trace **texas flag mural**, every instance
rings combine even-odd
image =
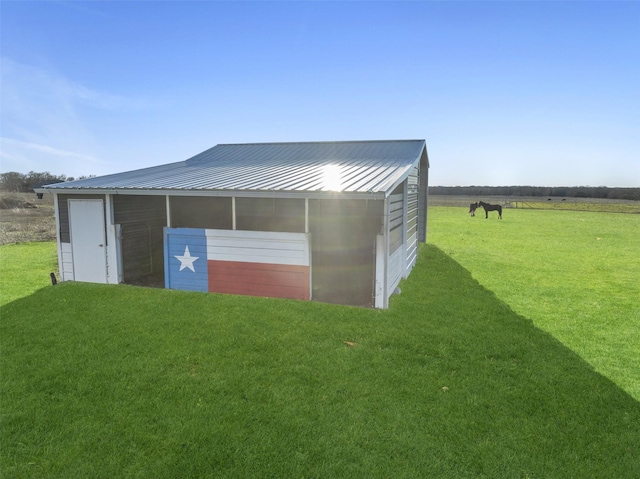
[[[310,299],[310,258],[309,235],[302,233],[290,233],[178,228],[164,228],[165,288],[207,292],[213,292],[299,299]]]

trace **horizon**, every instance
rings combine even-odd
[[[445,185],[439,184],[433,185],[429,184],[427,188],[510,188],[548,188],[552,189],[565,188],[595,188],[618,189],[640,189],[640,185],[638,186],[623,187],[603,185],[559,185],[555,186],[545,185],[523,184],[486,185],[477,184],[457,185]],[[48,171],[42,171],[40,172],[32,171],[33,173],[40,174],[49,174],[60,177],[63,176],[67,179],[63,181],[81,181],[81,179],[63,174],[56,175]],[[31,172],[24,173],[15,171],[11,171],[9,172],[0,172],[0,176],[7,173],[15,173],[26,176]],[[87,176],[83,179],[88,179],[91,177]],[[102,177],[107,175],[98,175]],[[46,183],[50,185],[55,183]],[[73,178],[72,180],[68,178]]]
[[[0,100],[0,172],[47,171],[57,176],[101,176],[182,161],[218,144],[316,141],[320,142],[424,138],[431,163],[429,178],[440,186],[549,185],[544,187],[593,186],[630,189],[640,186],[640,2],[154,2],[68,2],[0,2],[0,25],[2,90]]]

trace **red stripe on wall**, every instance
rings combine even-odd
[[[308,300],[310,295],[309,288],[309,266],[272,264],[208,260],[209,291],[213,292],[248,295]]]

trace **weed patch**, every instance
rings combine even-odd
[[[48,199],[36,200],[35,194],[15,193],[9,193],[1,192],[0,197],[0,245],[39,241],[51,241],[56,239],[54,207],[51,195],[47,195]]]

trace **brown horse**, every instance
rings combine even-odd
[[[485,211],[485,218],[488,218],[488,212],[491,211],[497,211],[499,216],[499,219],[502,219],[502,206],[500,205],[493,205],[485,203],[481,201],[480,200],[479,205],[479,206],[483,207]]]
[[[478,207],[479,206],[477,202],[475,203],[471,203],[470,206],[469,210],[469,214],[473,217],[475,216],[475,212]]]

